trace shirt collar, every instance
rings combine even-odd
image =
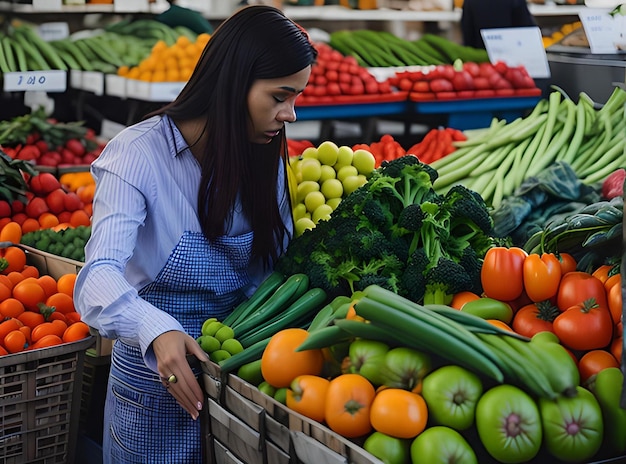
[[[187,142],[182,135],[180,131],[172,119],[167,115],[163,115],[164,134],[166,138],[168,146],[172,149],[170,151],[173,158],[183,153],[184,151],[189,150],[189,146]]]

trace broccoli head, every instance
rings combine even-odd
[[[425,276],[426,282],[424,296],[424,304],[450,304],[455,293],[466,290],[470,287],[471,280],[467,272],[458,262],[442,257],[437,263],[428,270]]]

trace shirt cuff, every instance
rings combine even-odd
[[[151,312],[149,316],[141,322],[138,332],[139,340],[139,344],[146,366],[153,371],[158,374],[157,363],[156,357],[153,350],[152,343],[158,336],[166,332],[174,330],[185,332],[181,324],[175,318],[164,312]]]

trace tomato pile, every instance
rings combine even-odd
[[[76,341],[90,336],[89,328],[80,318],[74,307],[73,292],[76,273],[65,274],[56,279],[49,275],[41,275],[36,267],[28,264],[25,252],[17,246],[0,247],[0,355],[12,354]],[[3,229],[0,238],[8,238],[8,232]]]

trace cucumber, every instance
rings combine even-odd
[[[230,326],[235,331],[235,338],[240,339],[241,336],[256,329],[275,316],[283,311],[304,294],[308,289],[309,283],[309,279],[306,274],[298,273],[290,276],[258,307],[242,320]]]
[[[238,338],[244,348],[273,335],[283,329],[310,323],[314,315],[326,301],[327,295],[323,289],[314,287],[308,290],[284,310],[278,313],[271,319],[258,326],[257,330],[241,334]]]
[[[271,337],[259,341],[253,345],[246,348],[242,351],[218,363],[220,367],[222,375],[224,376],[229,373],[236,371],[239,367],[262,358],[262,355]]]
[[[232,326],[236,325],[242,321],[255,311],[280,286],[286,279],[282,273],[275,271],[273,271],[257,288],[251,297],[241,303],[222,321],[225,325]]]

